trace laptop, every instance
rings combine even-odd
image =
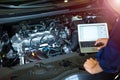
[[[91,23],[89,24],[79,24],[77,25],[78,29],[78,39],[81,53],[91,53],[98,52],[98,50],[97,50],[95,45],[94,45],[97,39],[100,38],[109,38],[108,30],[107,23]]]

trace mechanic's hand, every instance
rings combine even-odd
[[[95,43],[95,47],[98,43],[102,43],[103,45],[96,48],[99,50],[107,45],[108,39],[109,38],[99,38]]]
[[[84,64],[84,66],[85,70],[91,74],[94,74],[102,72],[103,70],[100,66],[98,61],[93,59],[94,58],[89,58],[89,60],[88,58]]]

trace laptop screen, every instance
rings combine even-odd
[[[78,24],[78,34],[79,38],[78,36],[79,40],[80,41],[84,41],[82,42],[87,41],[95,41],[99,38],[108,38],[108,33],[107,24],[105,23],[94,23],[90,24]]]

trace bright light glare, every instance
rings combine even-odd
[[[115,11],[119,14],[120,14],[120,0],[107,0],[109,4],[114,10]]]
[[[120,4],[120,0],[115,0],[117,4]]]
[[[64,0],[65,3],[69,2],[67,1],[69,0]]]

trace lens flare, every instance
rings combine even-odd
[[[116,5],[117,4],[120,4],[120,0],[115,0]]]
[[[108,4],[110,5],[113,10],[119,14],[120,14],[120,0],[107,0]]]

